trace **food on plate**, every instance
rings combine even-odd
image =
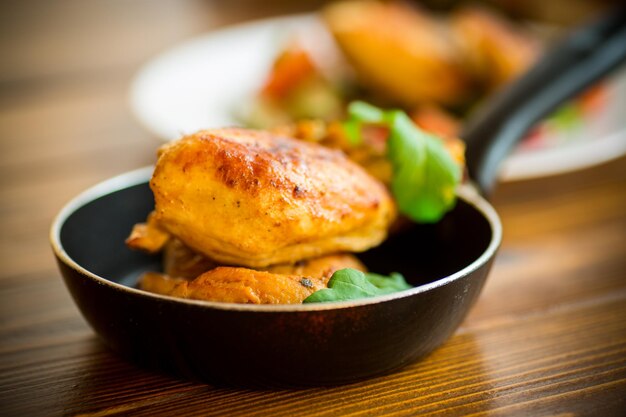
[[[265,82],[240,115],[245,125],[267,129],[305,119],[319,119],[327,123],[345,118],[348,103],[355,100],[363,100],[386,107],[397,107],[412,115],[428,112],[451,115],[451,119],[463,120],[476,106],[523,73],[541,53],[542,45],[537,30],[531,31],[521,23],[485,6],[458,6],[445,13],[438,13],[416,5],[398,1],[350,0],[330,3],[319,11],[322,29],[307,34],[308,43],[290,42],[279,52]],[[323,68],[324,58],[334,64]],[[293,31],[294,39],[303,33]]]
[[[232,128],[202,131],[163,146],[150,183],[155,199],[155,219],[160,227],[179,239],[192,249],[224,264],[260,267],[346,251],[361,252],[382,242],[395,215],[395,206],[386,188],[340,152],[322,146],[264,132],[244,129]]]
[[[294,41],[290,43],[277,57],[256,100],[253,100],[247,112],[246,123],[249,127],[261,128],[304,118],[321,118],[326,119],[342,117],[344,104],[341,89],[335,80],[329,78],[313,59],[308,51]]]
[[[437,4],[437,10],[419,6],[413,2],[362,0],[330,2],[317,13],[317,21],[309,27],[292,29],[285,48],[278,47],[274,64],[258,88],[238,111],[236,116],[244,125],[264,129],[283,129],[301,131],[293,136],[322,143],[341,149],[375,176],[387,183],[392,178],[384,147],[385,129],[369,128],[359,146],[346,146],[334,127],[338,121],[347,117],[347,108],[350,102],[360,99],[382,107],[402,109],[424,130],[447,139],[446,145],[455,148],[455,158],[462,164],[463,144],[457,137],[460,124],[503,88],[526,72],[536,61],[559,28],[530,20],[523,20],[518,13],[506,14],[503,9],[519,9],[508,4]],[[586,98],[582,95],[555,112],[531,131],[521,145],[521,150],[558,147],[561,143],[579,140],[585,133],[584,120],[596,118],[596,109],[586,107]],[[318,130],[309,128],[327,124],[329,135],[320,135]],[[603,91],[606,86],[601,84],[596,91]]]
[[[474,80],[490,92],[495,91],[519,76],[531,66],[539,55],[541,47],[537,39],[497,14],[484,8],[472,7],[466,7],[456,11],[451,18],[451,26],[456,36],[466,68]]]
[[[278,129],[272,132],[238,128],[204,130],[162,146],[150,184],[155,200],[155,207],[145,222],[135,225],[127,241],[128,247],[152,253],[162,252],[163,272],[147,272],[140,280],[140,288],[151,292],[183,298],[210,301],[273,304],[337,301],[380,295],[409,288],[403,276],[395,273],[388,276],[370,273],[354,254],[381,244],[395,224],[398,210],[406,218],[419,222],[436,222],[455,205],[455,187],[461,181],[462,165],[454,156],[454,147],[447,146],[445,140],[423,132],[406,113],[398,110],[385,111],[363,102],[355,102],[348,107],[349,119],[334,124],[302,123],[294,126],[301,135],[320,135],[327,140],[297,139]],[[338,135],[346,148],[362,146],[369,131],[376,131],[380,138],[376,147],[391,173],[385,184],[347,157],[339,145],[332,149],[332,135]]]
[[[463,100],[470,87],[470,81],[463,69],[454,38],[444,23],[429,15],[425,11],[399,3],[383,3],[375,1],[351,1],[334,3],[326,7],[322,13],[326,25],[354,70],[360,83],[384,99],[410,107],[423,103],[433,102],[447,104],[455,104]]]

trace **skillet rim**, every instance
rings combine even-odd
[[[71,258],[64,249],[60,235],[62,227],[71,215],[84,206],[100,198],[149,181],[155,167],[151,165],[121,174],[100,182],[80,193],[65,204],[53,220],[49,235],[50,242],[54,253],[58,259],[84,277],[90,278],[100,284],[141,297],[153,298],[157,300],[193,305],[199,308],[267,313],[304,312],[343,309],[381,303],[412,296],[437,288],[467,276],[481,267],[494,257],[502,241],[502,227],[500,219],[494,208],[470,184],[464,184],[458,187],[457,196],[482,214],[489,224],[492,232],[490,243],[482,254],[464,268],[452,274],[434,281],[406,290],[384,295],[354,300],[304,304],[279,304],[273,305],[228,303],[185,299],[152,293],[120,284],[98,275],[86,269]]]

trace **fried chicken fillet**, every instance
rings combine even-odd
[[[364,265],[351,254],[337,254],[298,262],[294,264],[275,265],[261,271],[238,267],[217,267],[209,270],[192,279],[186,279],[177,275],[163,274],[150,272],[143,275],[140,281],[140,289],[160,294],[198,300],[258,304],[285,304],[300,303],[315,291],[325,288],[332,274],[339,269],[350,268],[366,271]]]
[[[191,281],[179,278],[172,278],[156,273],[146,273],[140,283],[140,288],[150,292],[182,298],[198,300],[250,304],[293,304],[300,303],[307,297],[316,291],[326,287],[323,279],[311,279],[293,275],[274,274],[267,272],[238,267],[218,267],[203,274]]]
[[[305,277],[329,277],[338,269],[351,268],[366,272],[365,266],[354,255],[345,253],[328,255],[316,258],[301,260],[295,263],[271,265],[259,269],[271,273],[291,275],[299,275]],[[193,279],[205,272],[220,266],[216,262],[205,257],[190,249],[179,240],[174,238],[170,240],[164,248],[163,255],[164,273],[169,276],[178,278]]]
[[[300,260],[340,252],[360,252],[377,245],[385,239],[388,227],[395,217],[395,206],[385,187],[342,153],[319,145],[265,132],[236,128],[201,131],[166,145],[160,149],[158,161],[150,183],[155,199],[154,221],[163,229],[197,252],[219,263],[257,268],[283,263],[294,263]]]

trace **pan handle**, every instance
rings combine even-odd
[[[626,7],[619,6],[610,10],[599,18],[575,31],[548,51],[527,73],[491,100],[488,105],[468,121],[460,135],[467,145],[466,157],[469,174],[483,194],[488,194],[493,190],[501,163],[533,125],[548,115],[564,102],[571,98],[620,65],[626,59]]]

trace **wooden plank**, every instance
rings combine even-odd
[[[37,414],[37,410],[68,414],[108,415],[124,411],[140,416],[179,411],[191,415],[269,415],[278,416],[303,415],[332,416],[339,410],[346,416],[387,415],[465,415],[490,411],[503,415],[555,414],[573,410],[580,412],[614,412],[624,405],[623,393],[626,388],[626,291],[610,299],[575,304],[545,313],[467,327],[434,353],[394,374],[340,387],[287,390],[252,390],[212,387],[204,384],[181,381],[135,367],[111,354],[95,339],[78,331],[75,338],[68,338],[67,343],[26,347],[2,359],[0,371],[5,376],[0,384],[0,402],[8,413]],[[64,327],[72,318],[57,321],[56,326]],[[32,389],[37,388],[37,398],[32,398]],[[36,374],[37,385],[31,385]]]

